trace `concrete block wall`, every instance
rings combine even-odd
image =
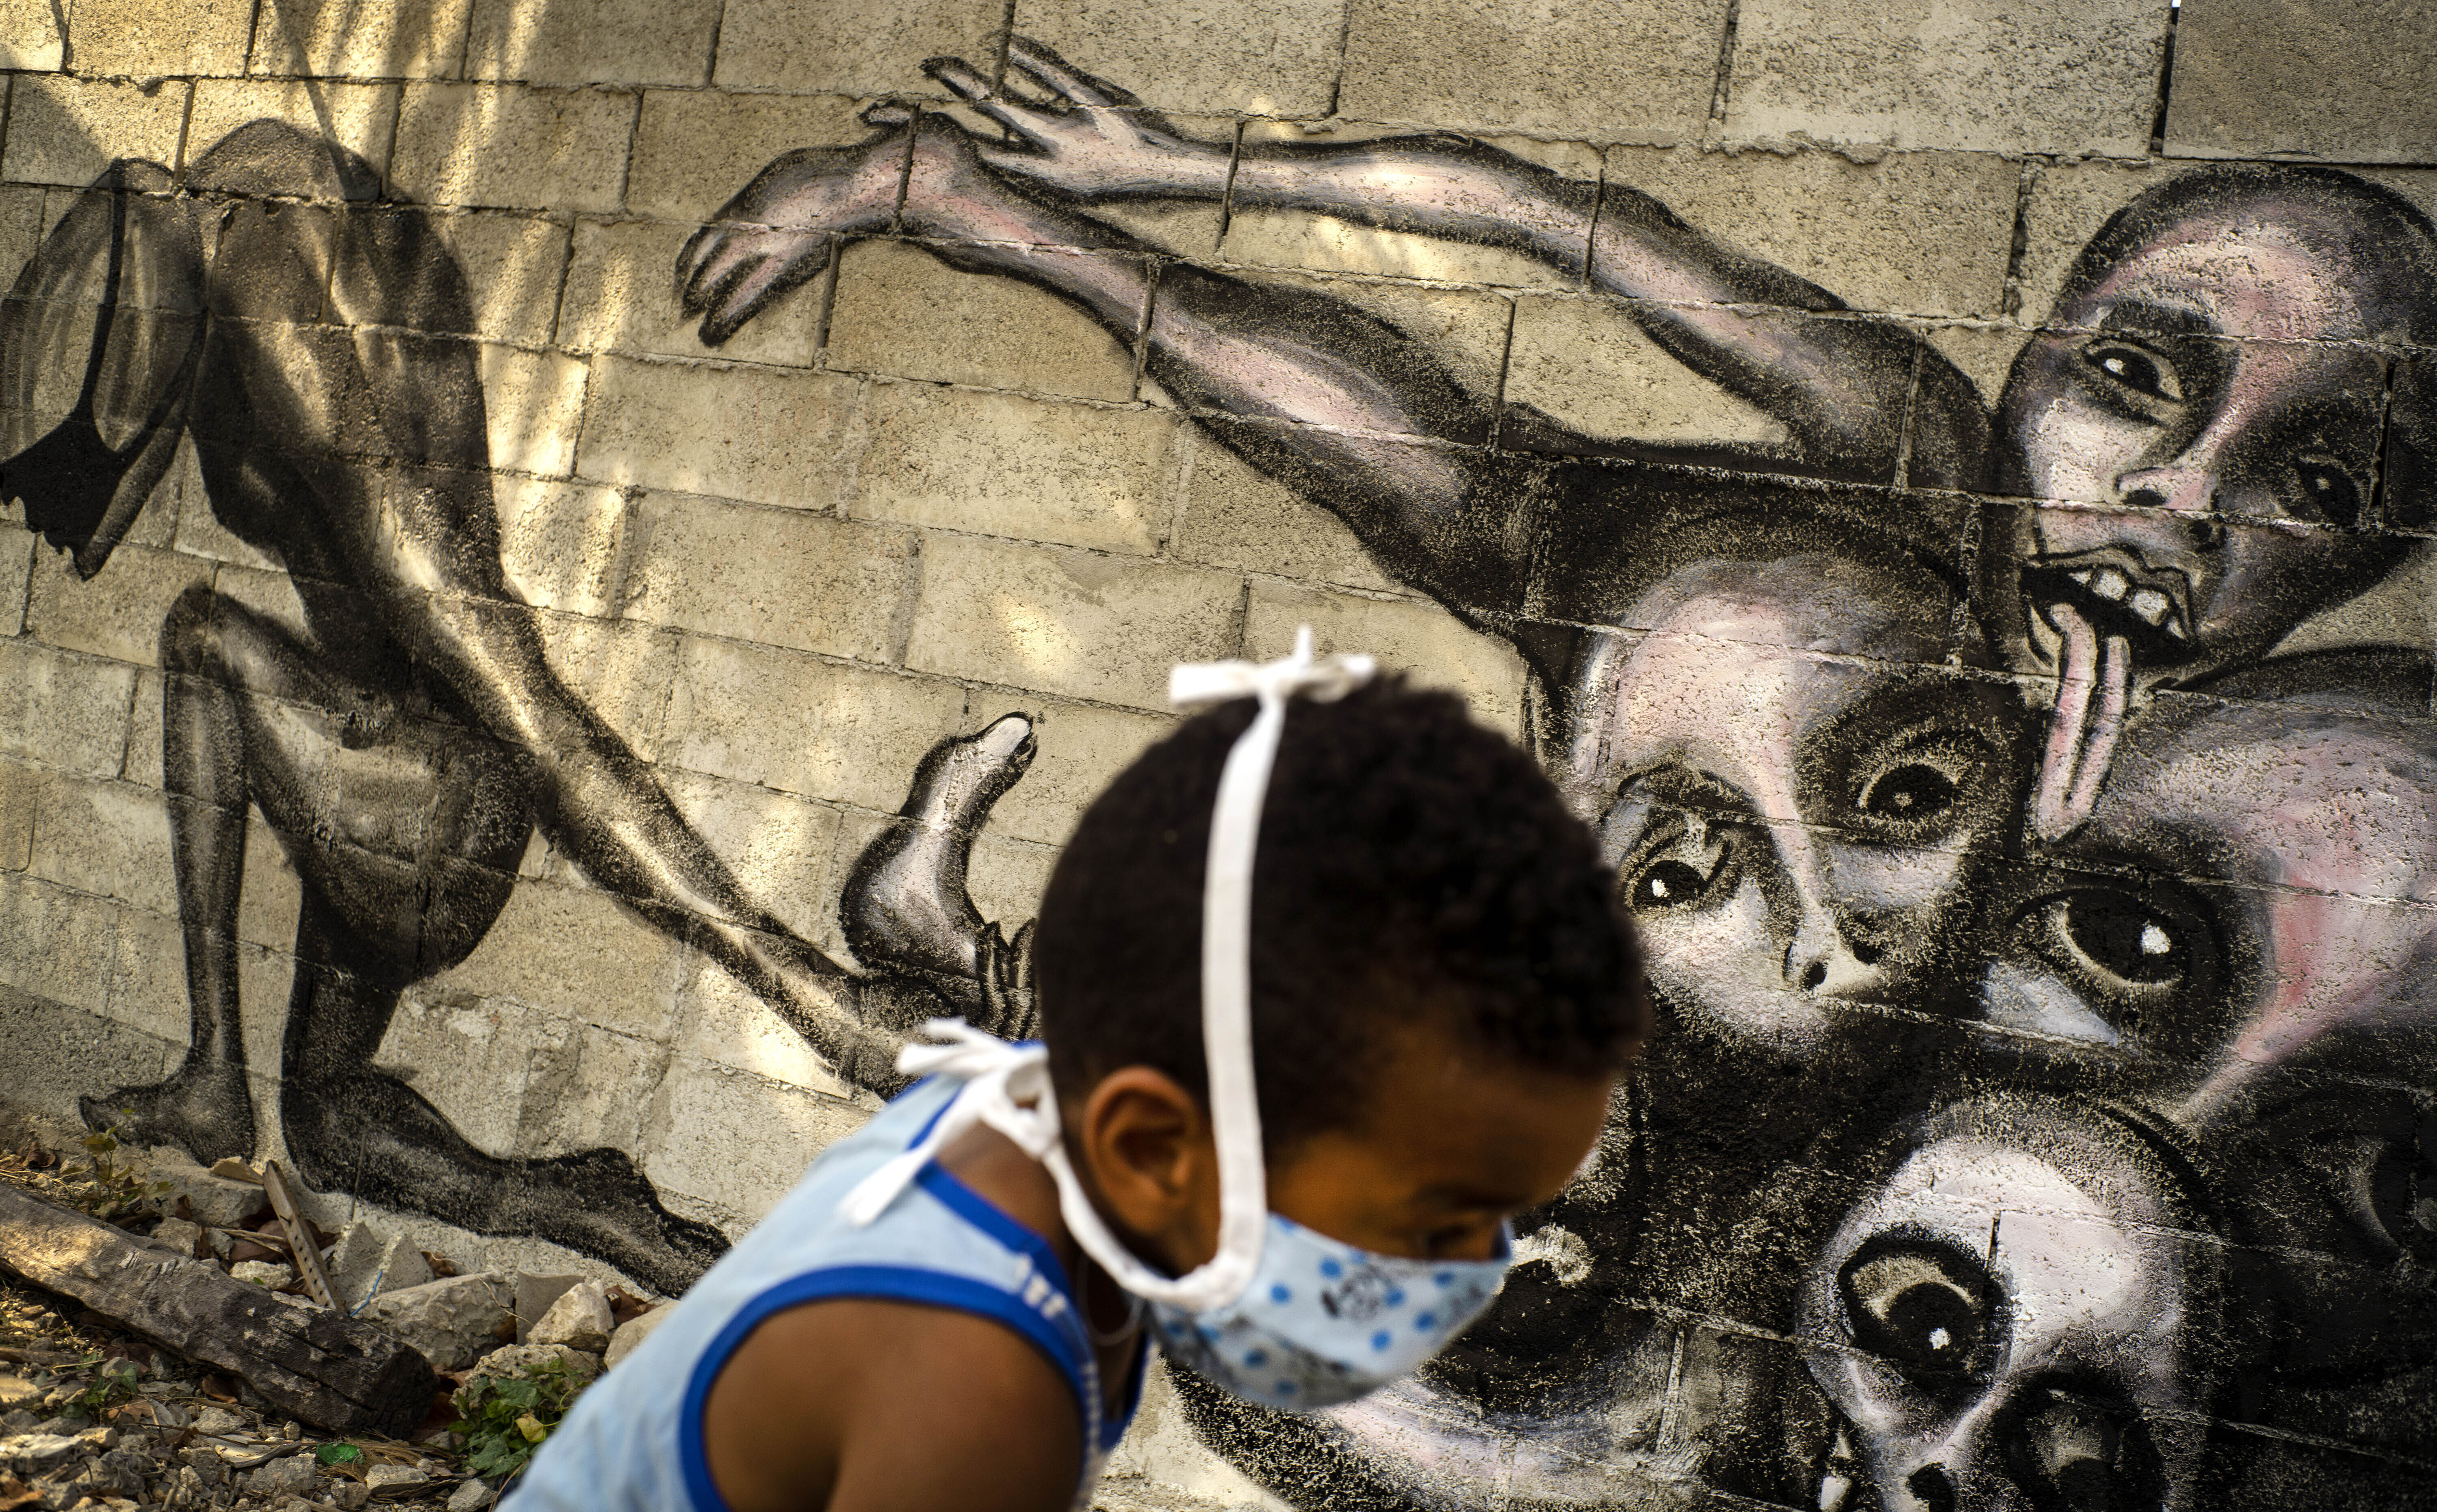
[[[1108,1506],[2410,1506],[2437,1469],[2437,1099],[2428,496],[2437,484],[2437,18],[2407,0],[1857,4],[1776,0],[0,0],[0,273],[25,269],[1,322],[0,743],[0,1099],[218,1153],[271,1154],[462,1260],[578,1267],[676,1291],[869,1110],[886,1024],[978,1003],[973,936],[857,958],[888,897],[849,888],[859,861],[946,826],[938,888],[1014,937],[1080,806],[1164,730],[1171,662],[1282,652],[1299,625],[1446,687],[1538,751],[1610,844],[1669,1024],[1586,1177],[1530,1228],[1499,1311],[1415,1383],[1328,1417],[1281,1420],[1163,1381],[1103,1495]],[[787,290],[724,334],[681,289],[702,237],[793,263]],[[1015,150],[924,62],[961,57],[1048,145]],[[1123,91],[1043,113],[1024,38]],[[1022,776],[977,809],[917,783],[931,754]],[[797,191],[722,206],[788,162]],[[479,1214],[430,1195],[463,1178],[487,1195]]]

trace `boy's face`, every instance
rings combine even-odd
[[[2339,211],[2284,200],[2198,213],[2171,225],[2053,312],[2050,330],[2024,348],[1999,403],[2003,488],[2072,507],[2040,509],[2028,523],[2023,583],[2029,608],[2068,602],[2104,634],[2126,636],[2143,666],[2212,665],[2265,650],[2307,614],[2365,586],[2381,552],[2376,540],[2356,534],[2372,499],[2384,383],[2382,358],[2359,344],[2375,341],[2383,319],[2355,249],[2367,235]]]
[[[1581,1073],[1528,1067],[1486,1053],[1430,1018],[1411,1021],[1393,1035],[1376,1070],[1363,1114],[1353,1125],[1309,1136],[1269,1165],[1269,1200],[1271,1210],[1327,1238],[1388,1256],[1484,1260],[1496,1255],[1502,1225],[1513,1214],[1553,1198],[1586,1161],[1606,1117],[1617,1075],[1605,1066]],[[1217,1213],[1214,1190],[1208,1217],[1208,1247],[1193,1263],[1216,1252]]]

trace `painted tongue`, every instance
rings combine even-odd
[[[2032,838],[2040,844],[2053,844],[2063,839],[2089,818],[2119,735],[2130,696],[2131,659],[2127,640],[2111,635],[2102,642],[2088,621],[2067,603],[2049,606],[2046,617],[2061,635],[2057,697],[2031,811]]]

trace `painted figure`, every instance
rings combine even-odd
[[[241,1031],[237,922],[250,808],[261,809],[305,885],[278,1083],[286,1146],[307,1182],[486,1232],[539,1235],[604,1259],[659,1289],[679,1290],[727,1247],[717,1229],[669,1213],[626,1154],[609,1149],[515,1159],[482,1152],[404,1081],[371,1065],[405,987],[465,959],[501,911],[535,825],[644,920],[701,949],[763,997],[849,1078],[891,1086],[897,1028],[938,1007],[925,992],[858,982],[749,899],[623,742],[550,667],[531,611],[502,580],[482,387],[463,275],[428,220],[411,207],[365,204],[377,179],[357,156],[279,123],[256,122],[201,154],[180,189],[158,165],[121,161],[63,217],[18,281],[0,326],[0,380],[14,453],[0,468],[0,488],[86,578],[100,571],[189,435],[219,523],[285,567],[304,608],[301,629],[202,584],[183,594],[163,624],[164,767],[193,1024],[186,1060],[167,1081],[86,1097],[87,1119],[208,1159],[254,1153],[257,1136]],[[861,894],[851,929],[885,968],[896,946],[927,969],[934,923],[966,916],[961,850],[928,839],[973,823],[1029,757],[1030,724],[1017,717],[978,737],[996,788],[962,777],[973,760],[944,749],[882,847],[890,869]],[[992,983],[1002,1019],[973,994],[956,1005],[982,1022],[1021,1029],[1012,956],[979,960],[956,957],[964,988]]]

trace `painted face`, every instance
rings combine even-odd
[[[1597,818],[1625,902],[1642,934],[1653,988],[1681,1011],[1751,1044],[1798,1058],[1819,1048],[1835,1001],[1899,1001],[1917,1006],[1972,948],[1964,898],[1971,859],[2005,824],[2012,796],[2008,699],[1985,696],[1978,684],[1923,670],[1947,653],[1946,601],[1849,563],[1803,555],[1762,564],[1714,563],[1683,570],[1642,599],[1628,620],[1648,631],[1606,642],[1585,664],[1568,782]]]
[[[2182,1468],[2195,1448],[2175,1424],[2205,1393],[2187,1345],[2204,1251],[2179,1237],[2169,1177],[2139,1134],[2107,1117],[2044,1101],[1994,1100],[1942,1111],[1920,1133],[1919,1147],[1876,1192],[1856,1205],[1811,1270],[1802,1301],[1811,1371],[1840,1417],[1814,1502],[1823,1511],[1941,1512],[1954,1507],[2175,1506]]]
[[[2362,233],[2340,213],[2284,200],[2242,208],[2208,210],[2173,224],[2052,313],[2050,327],[2020,354],[1999,405],[2000,487],[2046,501],[2023,526],[2024,592],[2029,608],[2070,602],[2104,634],[2125,635],[2142,665],[2215,664],[2265,651],[2304,617],[2365,587],[2393,550],[2356,533],[2371,497],[2383,396],[2383,359],[2352,343],[2375,339],[2377,321],[2355,251]]]
[[[2047,883],[2015,911],[1987,989],[1990,1016],[2025,1028],[2101,1043],[2168,1046],[2211,1066],[2194,1108],[2214,1108],[2262,1069],[2355,1036],[2437,1024],[2437,990],[2428,966],[2437,942],[2437,761],[2425,730],[2404,720],[2286,702],[2227,703],[2180,722],[2165,710],[2132,720],[2089,823],[2061,849]]]

